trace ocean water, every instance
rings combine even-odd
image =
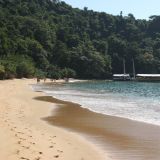
[[[95,112],[101,113],[103,114],[126,118],[134,120],[153,124],[160,125],[160,83],[156,83],[134,82],[118,82],[96,81],[91,81],[87,82],[70,83],[62,85],[38,85],[34,88],[37,90],[41,90],[45,92],[49,95],[62,100],[70,101],[81,104],[83,108],[87,108]]]

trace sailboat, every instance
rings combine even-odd
[[[130,75],[128,74],[126,74],[125,60],[124,58],[123,60],[123,74],[113,74],[113,80],[118,81],[130,81],[131,79]]]
[[[136,80],[136,76],[135,67],[134,59],[132,57],[133,70],[133,75],[132,80],[135,81]]]

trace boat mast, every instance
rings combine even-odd
[[[135,71],[135,66],[134,59],[132,57],[133,67],[133,78],[135,79],[136,78],[135,75],[136,74]]]
[[[123,70],[125,72],[123,72],[125,76],[126,72],[125,63],[125,59],[123,59]]]

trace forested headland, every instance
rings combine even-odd
[[[123,16],[122,11],[119,15],[115,16],[102,12],[96,12],[92,10],[88,10],[86,7],[82,10],[77,8],[73,8],[69,5],[62,1],[54,0],[0,0],[0,78],[29,77],[35,76],[55,78],[75,76],[78,78],[97,79],[105,79],[110,77],[114,73],[123,73],[123,59],[126,59],[126,67],[127,73],[132,73],[132,58],[135,62],[136,73],[160,73],[160,16],[152,15],[149,20],[145,20],[135,19],[134,14],[128,14],[128,16]]]

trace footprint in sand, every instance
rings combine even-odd
[[[12,128],[9,130],[14,131],[16,131]]]
[[[30,160],[30,159],[23,157],[19,158],[25,160]]]
[[[20,146],[26,149],[29,149],[31,147],[29,146]]]
[[[29,134],[28,137],[32,138],[31,134],[30,136]]]
[[[15,133],[15,137],[18,137],[17,133],[16,135]]]
[[[64,152],[60,150],[56,150],[58,151],[57,152],[62,153]]]
[[[30,144],[35,145],[35,143],[33,142],[29,142]]]
[[[22,138],[18,138],[21,140],[26,141],[26,139]]]
[[[52,142],[50,143],[56,145],[56,143]]]
[[[42,155],[43,153],[44,152],[40,152],[38,153]]]
[[[18,134],[22,134],[23,135],[25,133],[21,132],[17,132]]]
[[[39,157],[35,158],[35,160],[40,160],[41,158],[42,157]]]
[[[20,152],[20,150],[17,150],[16,153],[18,156]]]
[[[54,158],[59,158],[59,155],[55,155]]]
[[[50,136],[50,138],[56,138],[56,136]]]

